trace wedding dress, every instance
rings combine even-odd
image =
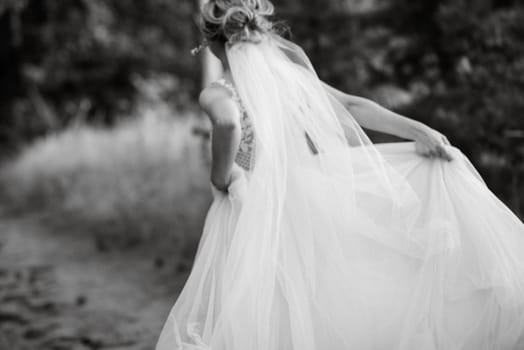
[[[208,213],[192,271],[168,317],[156,346],[157,350],[515,350],[524,348],[524,224],[493,195],[465,156],[456,147],[447,147],[455,159],[450,162],[417,156],[412,142],[373,145],[348,111],[323,88],[305,54],[295,45],[277,36],[269,36],[260,43],[238,43],[226,49],[234,84],[221,80],[216,83],[228,89],[241,111],[242,138],[228,195],[213,189],[214,200]]]

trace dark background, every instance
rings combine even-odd
[[[441,130],[473,160],[498,194],[516,210],[520,211],[522,149],[524,124],[524,10],[517,0],[429,0],[415,3],[405,0],[347,1],[276,1],[278,18],[290,26],[292,39],[302,45],[310,56],[321,78],[348,92],[373,98],[386,105]],[[201,62],[187,53],[201,40],[195,24],[196,1],[68,0],[2,0],[0,8],[0,149],[5,153],[21,147],[38,137],[80,122],[110,125],[120,118],[131,117],[143,94],[137,80],[165,79],[168,86],[163,87],[163,98],[177,109],[195,109],[195,99],[200,89]]]
[[[195,21],[198,5],[194,0],[0,0],[0,233],[0,349],[98,349],[107,346],[125,349],[150,349],[169,310],[189,272],[209,201],[206,123],[196,104],[202,81],[202,59],[188,54],[201,40]],[[474,162],[489,186],[513,211],[523,216],[524,177],[524,6],[518,0],[276,0],[277,19],[290,27],[289,37],[305,49],[322,79],[349,93],[364,96],[440,130]],[[391,141],[389,136],[371,134],[376,141]]]

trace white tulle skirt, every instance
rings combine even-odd
[[[238,169],[228,195],[214,191],[215,199],[209,211],[193,268],[186,284],[169,315],[158,341],[157,350],[459,350],[524,350],[524,261],[524,225],[508,208],[491,193],[470,163],[457,148],[449,148],[455,159],[451,162],[423,158],[415,154],[413,142],[376,145],[391,166],[408,181],[420,199],[409,235],[391,234],[381,223],[381,207],[374,198],[360,206],[361,214],[346,216],[339,198],[331,200],[323,195],[323,186],[337,181],[342,189],[345,180],[318,173],[307,167],[297,169],[288,188],[282,216],[283,229],[277,245],[265,254],[257,254],[268,247],[257,245],[257,237],[250,237],[247,229],[240,238],[231,234],[245,199],[249,176]],[[372,186],[363,174],[355,174],[352,185]],[[250,266],[274,266],[262,276],[250,272]],[[253,211],[249,219],[251,226],[259,225],[262,216]],[[358,149],[346,149],[339,152],[354,152],[355,169],[358,169]],[[390,232],[399,232],[399,227],[390,227]],[[230,266],[239,266],[237,271],[231,271]],[[365,194],[358,201],[366,201]]]

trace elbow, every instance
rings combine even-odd
[[[346,106],[350,113],[358,115],[363,114],[369,113],[375,111],[376,111],[378,105],[373,101],[365,98],[359,97],[353,97],[347,102]]]
[[[227,120],[218,120],[213,123],[213,128],[217,130],[226,131],[234,131],[240,128],[240,126],[238,122],[233,120],[225,119]]]
[[[355,96],[351,95],[347,95],[345,99],[344,100],[344,105],[349,109],[365,109],[372,108],[377,104],[373,101],[363,97]]]
[[[355,101],[354,103],[356,107],[363,109],[372,109],[377,107],[378,105],[375,101],[362,97],[358,97]]]

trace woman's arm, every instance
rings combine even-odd
[[[209,87],[202,91],[199,98],[200,105],[210,118],[212,125],[212,139],[211,150],[212,154],[211,181],[216,188],[221,191],[226,192],[231,180],[231,172],[235,157],[240,141],[240,113],[237,106],[225,90],[219,87]]]
[[[365,128],[372,130],[377,131],[407,139],[415,140],[426,126],[420,122],[407,118],[387,109],[368,99],[344,93],[325,83],[323,83],[326,89],[342,104],[349,110],[359,125]]]
[[[365,128],[397,136],[401,138],[408,139],[416,141],[417,152],[423,155],[431,157],[440,157],[449,160],[453,159],[443,146],[450,143],[446,137],[437,131],[422,123],[408,118],[387,109],[368,99],[347,94],[323,82],[325,89],[332,94],[344,107],[348,109],[359,125]]]

